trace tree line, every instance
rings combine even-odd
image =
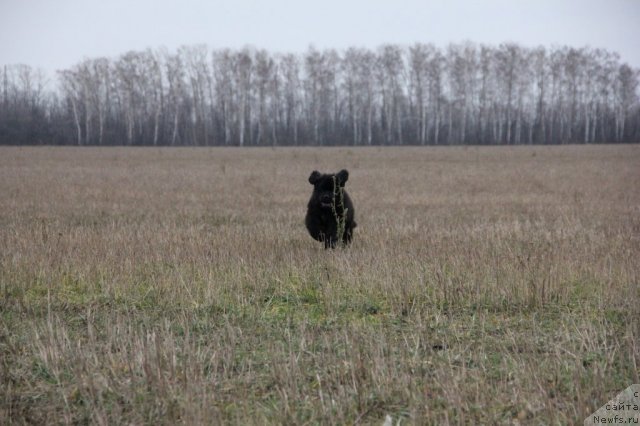
[[[312,47],[302,54],[276,54],[255,48],[213,50],[203,45],[183,47],[174,52],[163,49],[128,52],[117,58],[86,59],[69,69],[58,71],[53,89],[45,73],[24,65],[3,66],[0,72],[0,144],[236,146],[314,145],[410,145],[507,144],[614,143],[640,141],[639,71],[622,62],[617,54],[602,49],[562,47],[527,48],[511,43],[492,46],[465,43],[439,48],[427,43],[410,46],[384,45],[376,49],[359,48],[318,50]]]

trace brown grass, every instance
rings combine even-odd
[[[575,424],[639,378],[640,344],[640,150],[638,146],[561,147],[270,149],[0,148],[0,423],[182,424],[381,424],[387,414],[402,424]],[[311,188],[306,179],[312,170],[336,171],[344,167],[350,170],[348,189],[355,203],[357,224],[353,247],[328,252],[308,236],[302,222]]]

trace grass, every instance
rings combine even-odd
[[[638,146],[559,147],[270,149],[0,148],[0,424],[381,424],[387,415],[400,424],[577,424],[628,385],[639,382],[640,349],[640,150]],[[349,168],[348,190],[354,201],[358,225],[352,247],[326,251],[306,234],[303,219],[311,188],[306,179],[313,169],[332,172]]]

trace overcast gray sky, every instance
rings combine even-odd
[[[313,0],[243,0],[223,1],[209,0],[0,0],[0,64],[23,63],[49,71],[69,67],[83,59],[101,56],[114,57],[129,50],[139,50],[164,46],[172,50],[180,46],[204,43],[215,48],[227,47],[238,48],[249,45],[275,52],[302,52],[312,45],[318,48],[376,47],[384,43],[412,44],[416,42],[431,42],[439,46],[467,40],[495,45],[508,41],[516,42],[524,46],[559,45],[602,47],[620,53],[622,60],[640,69],[640,0]]]

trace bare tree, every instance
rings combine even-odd
[[[411,104],[415,110],[414,115],[417,121],[416,132],[416,137],[421,146],[427,142],[428,114],[429,86],[430,82],[429,65],[435,54],[435,48],[431,45],[420,44],[418,43],[409,49],[409,78]]]
[[[253,74],[253,61],[250,50],[246,48],[236,54],[233,59],[236,94],[235,104],[237,113],[236,112],[238,127],[238,142],[239,146],[244,146],[246,135],[247,123],[251,115],[250,103],[251,85]]]
[[[616,128],[616,141],[622,141],[625,137],[625,127],[634,103],[637,102],[638,76],[638,71],[633,71],[628,65],[624,64],[619,67],[616,85],[616,103],[617,105],[615,114]]]
[[[80,118],[79,104],[81,99],[82,93],[79,81],[77,74],[70,70],[61,71],[60,74],[63,92],[70,104],[77,133],[77,145],[83,145],[82,128]]]
[[[404,100],[403,85],[405,77],[405,70],[404,55],[402,50],[399,46],[393,45],[383,45],[378,51],[378,80],[382,94],[382,124],[386,131],[386,136],[385,141],[389,144],[403,144],[403,106]]]
[[[210,145],[210,127],[208,114],[209,110],[207,103],[210,91],[208,85],[210,81],[207,76],[211,74],[209,56],[209,49],[204,45],[196,45],[198,46],[187,47],[187,46],[180,48],[178,53],[184,66],[186,75],[190,90],[188,115],[190,123],[192,144],[197,145]]]
[[[178,55],[167,55],[165,58],[165,65],[168,84],[168,95],[169,109],[172,118],[171,127],[171,134],[170,145],[176,145],[179,139],[180,121],[182,114],[182,108],[183,100],[186,96],[185,94],[184,71],[181,59]]]
[[[230,145],[232,138],[233,115],[234,82],[234,70],[233,57],[231,51],[227,50],[214,52],[213,59],[213,66],[215,83],[215,87],[218,113],[222,122],[224,138],[224,145]]]
[[[411,46],[384,45],[375,50],[352,48],[345,51],[308,49],[305,53],[273,55],[267,51],[251,49],[210,51],[205,45],[181,47],[175,54],[166,50],[129,52],[115,59],[102,58],[88,59],[58,74],[58,92],[46,92],[44,75],[26,66],[0,66],[0,143],[37,143],[49,140],[75,144],[182,145],[380,144],[565,143],[628,142],[640,139],[639,71],[620,61],[619,55],[599,49],[562,47],[529,49],[510,43],[494,47],[467,42],[442,49],[424,43]]]
[[[301,96],[302,86],[300,74],[300,61],[295,55],[287,54],[282,57],[279,62],[279,69],[282,75],[283,83],[284,110],[285,132],[287,137],[291,139],[294,145],[298,145],[298,130],[299,126],[298,122],[301,115],[300,109],[303,101]]]

